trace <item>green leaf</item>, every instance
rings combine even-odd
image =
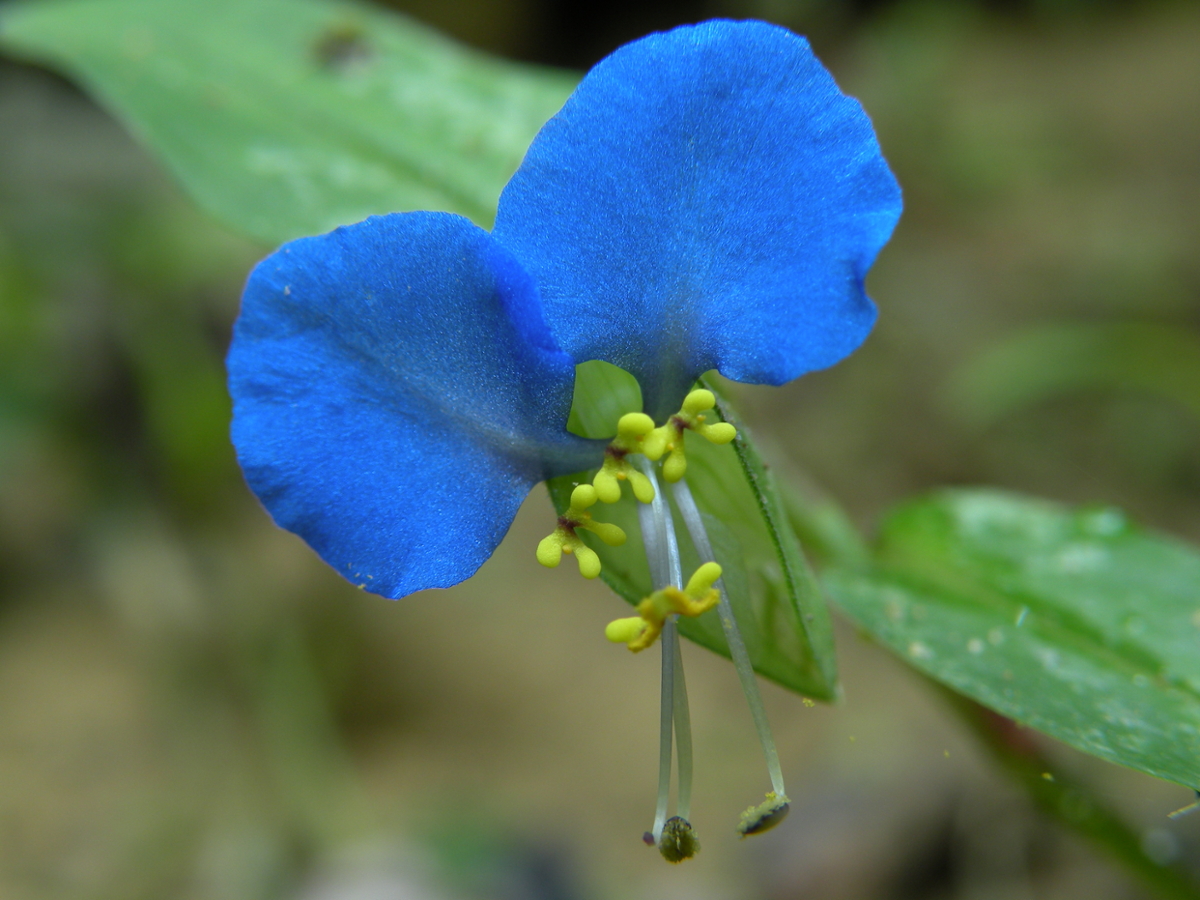
[[[8,6],[0,17],[0,48],[63,69],[90,89],[161,157],[203,207],[232,226],[272,244],[390,211],[429,209],[456,211],[487,227],[493,218],[498,196],[538,129],[561,105],[577,80],[571,74],[501,61],[463,47],[410,20],[369,6],[332,0],[45,0]]]
[[[806,696],[829,701],[837,695],[836,668],[829,615],[816,580],[795,537],[774,480],[747,433],[713,383],[703,383],[718,395],[718,415],[738,426],[738,437],[731,445],[715,446],[694,435],[687,436],[688,480],[724,573],[723,579],[756,672]],[[572,429],[587,437],[610,437],[621,414],[640,408],[640,393],[631,375],[607,364],[588,363],[578,367]],[[611,549],[584,532],[584,539],[599,553],[604,567],[601,577],[622,597],[634,605],[653,590],[638,523],[636,503],[627,489],[620,503],[592,508],[597,520],[618,523],[630,537],[624,546]],[[728,657],[728,650],[715,609],[696,619],[680,619],[680,632],[695,642]],[[557,478],[548,485],[559,513],[567,508],[572,487],[593,473]],[[700,562],[677,510],[673,509],[686,578]]]
[[[1121,512],[1111,509],[1069,510],[1052,504],[992,491],[947,491],[904,505],[885,523],[874,569],[831,571],[825,582],[833,597],[861,626],[921,670],[996,711],[1096,756],[1187,786],[1200,786],[1200,554],[1188,547],[1130,526]]]

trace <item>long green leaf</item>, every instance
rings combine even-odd
[[[864,628],[916,667],[994,710],[1099,757],[1190,787],[1200,785],[1200,554],[1172,540],[1140,531],[1111,508],[1073,511],[1048,503],[991,491],[948,491],[903,506],[885,523],[875,569],[831,572],[826,582],[833,597]]]
[[[493,218],[498,196],[539,127],[560,107],[576,80],[568,73],[505,62],[465,48],[408,19],[366,5],[338,0],[44,0],[10,5],[0,16],[0,47],[20,56],[64,69],[91,90],[164,160],[203,207],[235,228],[273,243],[391,211],[431,209],[458,212],[487,227]]]
[[[688,480],[724,572],[724,580],[755,670],[789,689],[818,699],[831,700],[837,695],[836,667],[829,615],[817,582],[796,539],[777,488],[744,426],[737,423],[728,401],[718,399],[719,416],[738,425],[738,437],[731,445],[715,446],[693,435],[687,437]],[[588,437],[611,437],[620,414],[640,408],[640,394],[631,376],[606,364],[589,363],[579,366],[571,428]],[[604,581],[633,605],[653,590],[641,539],[635,503],[628,490],[618,504],[593,508],[598,520],[618,523],[630,537],[624,546],[611,549],[583,534],[602,559]],[[715,610],[696,619],[680,619],[682,635],[724,656],[730,655]],[[583,475],[562,477],[550,483],[551,496],[560,512],[566,509],[572,487]],[[676,524],[686,577],[700,562],[676,511]]]

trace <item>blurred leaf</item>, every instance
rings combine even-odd
[[[802,472],[782,453],[770,453],[771,465],[775,467],[777,488],[784,501],[789,522],[798,539],[820,566],[828,564],[859,565],[870,559],[870,552],[863,537],[842,506],[808,476]]]
[[[1154,393],[1175,401],[1200,417],[1200,333],[1152,323],[1073,323],[1045,326],[1024,331],[989,348],[958,373],[948,400],[963,421],[981,428],[1017,410],[1063,394],[1089,389],[1135,389]]]
[[[16,54],[59,67],[81,80],[157,152],[204,207],[236,228],[272,243],[316,233],[378,213],[417,209],[450,210],[489,226],[501,191],[539,127],[561,106],[576,80],[568,73],[514,64],[471,51],[406,18],[356,3],[319,0],[47,0],[9,6],[0,18],[0,46]]]
[[[173,495],[193,509],[202,509],[222,498],[221,486],[229,481],[233,470],[228,432],[231,411],[221,366],[200,340],[199,330],[180,316],[174,324],[153,320],[133,326],[125,337],[125,348],[143,407],[144,424],[155,451],[154,460],[162,469]]]
[[[731,444],[719,447],[694,437],[688,437],[688,480],[724,573],[723,578],[754,668],[762,675],[804,695],[831,701],[837,694],[836,668],[829,615],[816,580],[797,541],[770,471],[763,463],[748,434],[712,382],[704,385],[717,393],[719,416],[738,425],[738,438]],[[572,423],[587,437],[605,437],[615,432],[615,421],[623,413],[640,408],[640,394],[631,376],[614,366],[589,364],[578,367]],[[620,503],[596,508],[597,519],[616,523],[630,535],[624,547],[610,548],[584,534],[603,561],[602,579],[628,602],[635,604],[653,591],[634,500],[627,489]],[[726,657],[730,656],[715,610],[696,619],[679,619],[680,634]],[[701,563],[672,502],[685,576]],[[565,512],[573,485],[584,479],[581,475],[553,479],[548,486],[557,509]]]
[[[1200,784],[1200,553],[1166,538],[1147,534],[1127,524],[1121,512],[1112,509],[1068,510],[1052,504],[989,491],[947,491],[902,506],[885,523],[875,569],[832,571],[825,582],[833,597],[861,626],[921,670],[992,709],[1096,756],[1189,786]]]

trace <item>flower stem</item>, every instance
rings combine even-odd
[[[786,796],[783,774],[751,662],[740,632],[725,585],[722,579],[717,582],[720,591],[719,616],[735,667],[752,716],[765,757],[773,792],[780,797]],[[702,517],[685,479],[674,484],[673,489],[677,505],[698,554],[705,561],[714,561],[715,557]]]

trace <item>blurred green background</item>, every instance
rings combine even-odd
[[[845,627],[838,633],[846,702],[816,709],[767,684],[766,698],[795,803],[785,827],[744,844],[732,832],[737,813],[766,789],[765,774],[732,667],[703,650],[687,648],[697,749],[696,822],[705,851],[687,866],[669,867],[639,842],[654,810],[658,664],[605,643],[602,625],[625,608],[600,585],[536,566],[532,552],[550,509],[536,490],[498,554],[465,586],[389,602],[346,586],[295,538],[276,530],[242,484],[228,441],[222,358],[246,270],[269,249],[235,237],[197,211],[123,129],[65,81],[35,68],[0,61],[0,898],[494,898],[562,900],[616,898],[1135,898],[1142,890],[1078,840],[1038,815],[919,678]],[[869,281],[882,318],[868,345],[843,365],[780,389],[738,389],[744,415],[785,465],[839,497],[865,528],[892,501],[934,485],[990,483],[1068,501],[1118,503],[1146,523],[1200,542],[1200,6],[1193,3],[847,3],[816,0],[571,4],[537,0],[422,0],[397,6],[467,41],[502,55],[581,68],[643,32],[715,15],[765,17],[807,34],[844,89],[863,100],[906,195],[905,217]],[[1169,822],[1165,813],[1190,801],[1184,791],[1044,743],[1058,767],[1091,783],[1129,817],[1151,858],[1200,867],[1200,815]]]

